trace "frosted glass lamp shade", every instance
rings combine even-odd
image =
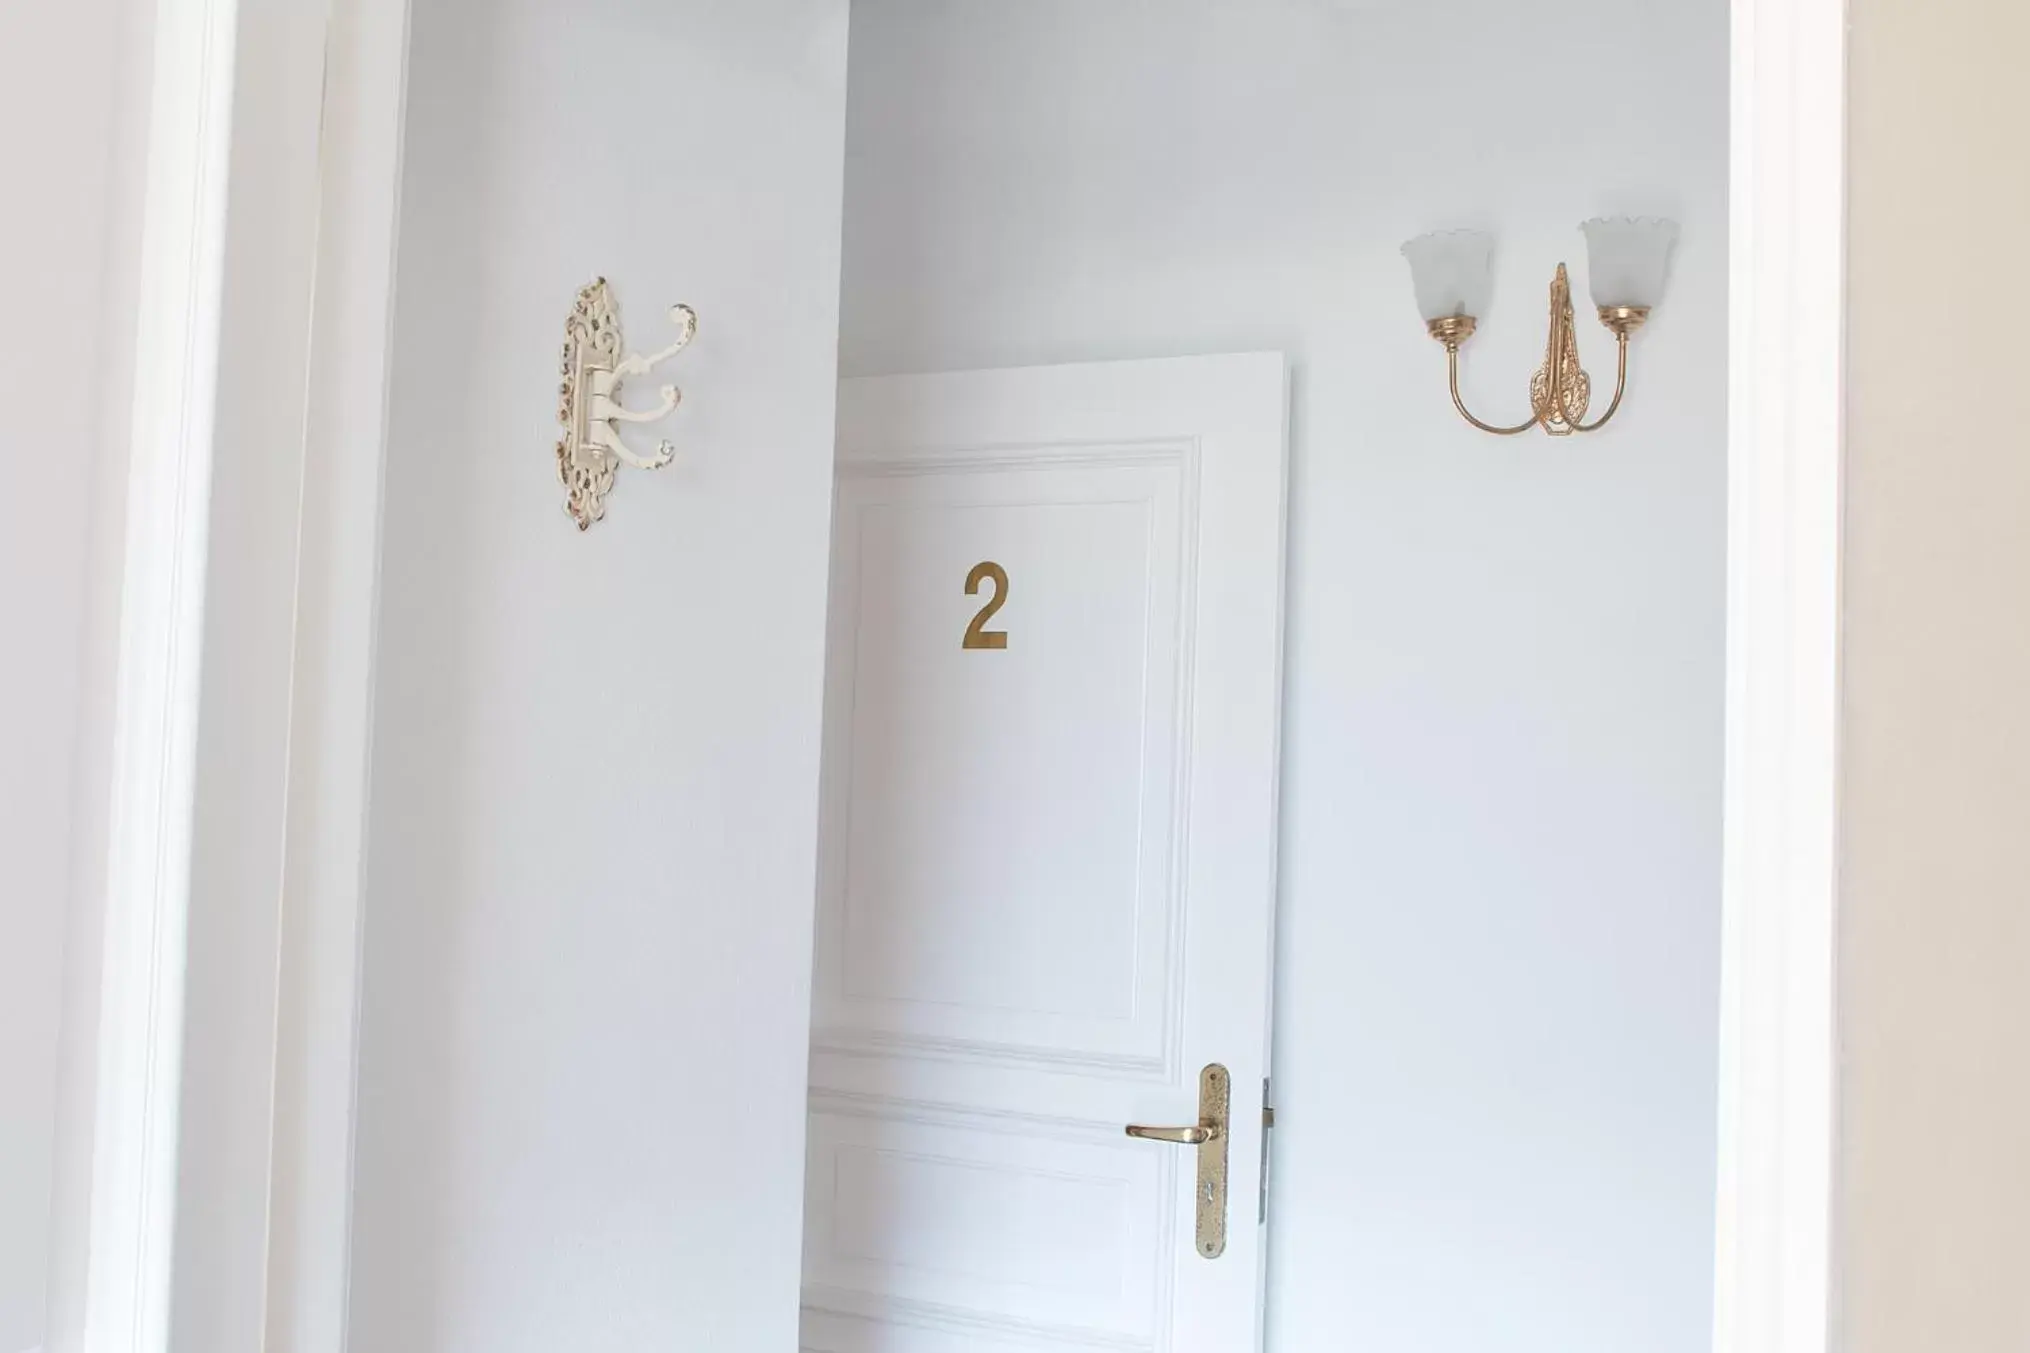
[[[1401,249],[1410,266],[1416,301],[1422,318],[1427,322],[1454,317],[1478,317],[1484,314],[1491,288],[1492,236],[1480,231],[1456,230],[1426,234],[1406,242]]]
[[[1678,224],[1666,219],[1618,217],[1588,220],[1580,225],[1588,245],[1590,292],[1596,308],[1647,308],[1657,305],[1663,292],[1670,254],[1678,235]]]

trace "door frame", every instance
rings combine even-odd
[[[334,0],[289,19],[253,0],[134,0],[155,34],[148,181],[185,187],[147,194],[129,439],[113,449],[127,464],[126,548],[116,711],[99,711],[80,746],[115,748],[104,774],[122,831],[79,838],[88,883],[76,898],[99,959],[74,965],[66,1007],[97,1012],[96,1045],[65,1054],[91,1092],[66,1096],[64,1136],[89,1155],[88,1187],[60,1189],[53,1218],[51,1353],[163,1353],[168,1332],[171,1225],[186,1273],[211,1276],[209,1328],[233,1334],[223,1352],[345,1353],[363,841],[409,0]],[[1834,1002],[1845,231],[1846,0],[1732,0],[1726,727],[1714,1353],[1821,1353],[1833,1298]],[[119,851],[135,830],[203,852],[218,804],[277,797],[246,846],[274,869],[226,869],[203,906],[232,924],[194,927],[188,850]],[[258,592],[174,568],[206,547],[211,489],[244,472],[233,505],[271,527],[233,537],[239,570],[282,583],[287,623],[276,623],[274,588]],[[284,716],[219,734],[196,726],[202,686],[228,692],[288,679]],[[268,1202],[252,1214],[175,1218],[176,1181],[194,1168],[211,1187]],[[190,1003],[180,985],[188,933],[190,969],[223,976],[236,996],[223,1007]],[[280,145],[319,145],[317,173],[247,173]],[[256,1148],[226,1155],[212,1133],[176,1133],[178,1093],[184,1121],[257,1129]],[[298,82],[249,72],[303,69],[307,53],[325,68],[322,110]],[[271,301],[217,322],[221,293]]]
[[[1828,1347],[1837,1280],[1833,1225],[1837,1138],[1836,987],[1841,578],[1846,306],[1846,0],[1733,0],[1731,61],[1729,403],[1721,1007],[1714,1353],[1818,1353]]]

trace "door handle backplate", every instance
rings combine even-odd
[[[1156,1127],[1134,1124],[1126,1126],[1127,1135],[1137,1139],[1197,1147],[1197,1171],[1195,1191],[1196,1249],[1203,1258],[1218,1258],[1225,1248],[1228,1175],[1228,1128],[1230,1116],[1230,1076],[1223,1064],[1213,1063],[1203,1067],[1200,1077],[1200,1122],[1186,1127]]]

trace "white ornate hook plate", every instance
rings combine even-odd
[[[556,448],[558,475],[567,492],[566,509],[582,531],[603,517],[605,501],[621,463],[648,471],[669,465],[675,448],[663,439],[651,456],[632,451],[621,439],[620,424],[657,422],[675,411],[682,393],[674,383],[660,387],[660,402],[652,408],[631,411],[620,402],[624,377],[646,374],[681,351],[695,335],[698,315],[688,306],[677,304],[667,312],[678,332],[674,343],[651,354],[622,353],[622,335],[617,307],[605,278],[600,278],[581,289],[567,322],[562,356],[559,419],[565,431]]]

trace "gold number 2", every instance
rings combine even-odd
[[[983,628],[1005,603],[1009,592],[1008,575],[998,563],[987,561],[975,565],[967,577],[965,591],[969,596],[978,594],[982,581],[991,579],[995,585],[994,595],[979,611],[966,629],[962,642],[962,649],[1006,649],[1008,636],[1005,631],[989,631]]]

